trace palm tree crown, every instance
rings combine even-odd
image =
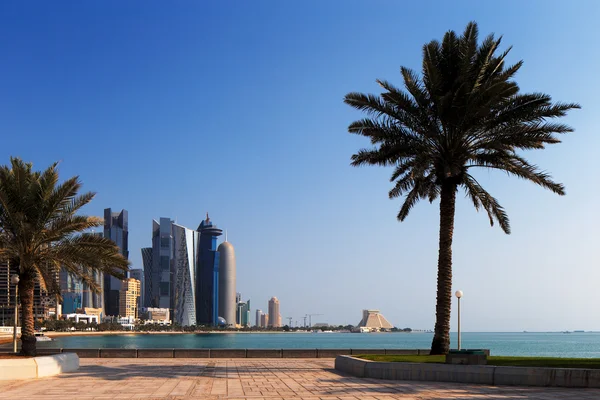
[[[521,150],[542,149],[548,144],[560,143],[557,134],[572,132],[571,126],[549,121],[564,116],[568,110],[581,107],[572,103],[552,103],[550,96],[542,93],[521,93],[513,78],[522,65],[522,61],[506,66],[506,60],[511,48],[499,53],[501,41],[490,34],[479,45],[477,24],[473,22],[468,24],[461,37],[451,30],[445,34],[442,42],[432,41],[424,46],[421,76],[406,67],[401,68],[405,89],[397,88],[387,81],[377,80],[384,91],[380,96],[370,94],[352,93],[345,96],[345,103],[368,114],[368,118],[353,122],[349,127],[349,132],[370,138],[373,148],[359,150],[352,158],[352,166],[370,165],[393,166],[394,170],[390,180],[395,183],[389,194],[390,198],[405,197],[397,216],[400,221],[405,219],[414,205],[422,198],[432,202],[440,196],[440,227],[436,324],[431,354],[445,354],[449,348],[449,323],[451,298],[452,256],[451,249],[453,233],[456,191],[459,186],[464,189],[476,208],[486,210],[492,226],[496,220],[505,233],[510,233],[509,218],[499,202],[481,186],[472,174],[474,168],[500,169],[510,175],[531,181],[560,195],[564,195],[564,187],[522,157]]]
[[[565,189],[518,154],[519,150],[542,149],[547,145],[561,142],[554,134],[571,132],[572,128],[563,124],[549,122],[545,120],[564,116],[568,110],[581,107],[572,103],[552,103],[550,96],[542,93],[522,94],[516,82],[511,80],[522,65],[522,61],[507,67],[505,63],[510,48],[497,55],[501,40],[489,35],[479,47],[477,23],[470,23],[459,38],[452,30],[446,34],[442,43],[434,40],[424,46],[422,78],[406,67],[400,68],[406,91],[397,88],[387,81],[377,80],[385,92],[380,96],[351,93],[344,98],[346,103],[369,114],[371,118],[356,121],[349,126],[349,132],[369,137],[376,148],[361,150],[352,157],[352,165],[359,166],[364,164],[395,166],[391,179],[396,184],[389,194],[391,199],[407,194],[398,216],[398,220],[404,220],[419,199],[427,199],[431,202],[438,197],[442,183],[449,181],[464,188],[476,207],[486,210],[493,225],[495,219],[504,231],[510,233],[509,219],[495,198],[482,188],[470,172],[472,168],[479,167],[502,170],[510,175],[529,180],[562,196]]]
[[[95,193],[86,193],[78,195],[81,185],[77,176],[60,183],[56,163],[42,172],[32,171],[32,165],[17,158],[11,158],[10,166],[0,166],[0,258],[17,265],[20,277],[19,288],[22,310],[22,352],[28,355],[35,354],[35,342],[33,320],[33,287],[36,282],[48,293],[61,294],[57,274],[62,266],[69,274],[77,277],[94,291],[100,290],[93,273],[97,271],[123,278],[128,268],[128,262],[119,252],[117,245],[111,240],[95,235],[81,233],[103,224],[102,218],[77,215],[75,214],[93,199]]]

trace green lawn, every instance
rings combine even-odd
[[[600,359],[596,358],[561,358],[539,357],[518,357],[496,356],[490,356],[488,359],[488,365],[501,366],[539,367],[572,368],[579,368],[600,369]],[[359,355],[358,358],[374,361],[395,362],[437,363],[445,363],[445,356],[413,355]]]

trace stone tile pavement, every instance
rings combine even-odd
[[[78,371],[54,377],[23,381],[0,381],[0,399],[111,399],[205,399],[209,400],[226,399],[232,400],[319,399],[349,399],[380,400],[405,399],[482,399],[489,400],[512,399],[564,399],[593,400],[600,399],[600,390],[588,389],[505,387],[426,382],[394,381],[355,378],[336,372],[333,368],[333,359],[251,359],[81,359],[81,367]]]

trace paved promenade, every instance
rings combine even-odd
[[[274,359],[235,359],[231,360],[207,359],[81,359],[81,367],[78,371],[56,377],[25,381],[0,381],[0,399],[174,399],[245,399],[249,400],[266,399],[361,399],[368,400],[415,399],[484,399],[488,400],[513,399],[572,399],[585,400],[600,399],[600,390],[590,389],[529,388],[517,387],[493,387],[477,385],[361,379],[343,375],[333,370],[333,359],[278,360]]]

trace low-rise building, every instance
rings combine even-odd
[[[141,310],[144,316],[144,323],[149,324],[147,323],[169,324],[171,323],[169,309],[167,308],[162,308],[148,307]]]
[[[363,312],[363,317],[358,325],[360,332],[369,332],[386,331],[391,330],[393,326],[380,312],[380,310],[370,309],[364,309]]]
[[[80,322],[91,323],[96,322],[94,323],[99,323],[100,320],[98,315],[85,314],[79,313],[73,313],[69,314],[64,314],[62,315],[63,319],[70,320],[71,320],[77,323]]]

